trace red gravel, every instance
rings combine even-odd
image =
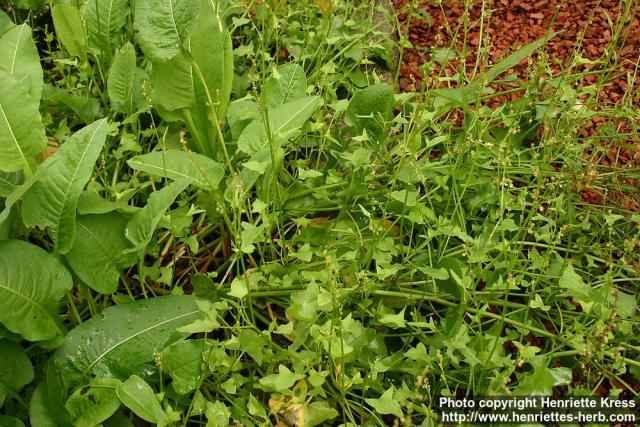
[[[495,62],[524,45],[544,36],[549,29],[560,33],[548,43],[547,50],[552,62],[552,68],[557,71],[567,66],[580,38],[583,43],[579,51],[585,59],[596,60],[603,56],[613,39],[615,29],[609,25],[609,17],[614,23],[625,12],[621,1],[601,0],[579,0],[570,1],[547,0],[534,1],[522,0],[494,0],[486,2],[484,24],[484,35],[490,37],[490,61]],[[454,46],[458,52],[468,51],[467,64],[473,64],[480,41],[480,21],[482,14],[482,0],[472,0],[472,5],[468,11],[469,18],[464,20],[465,9],[463,0],[444,0],[440,7],[426,2],[412,11],[408,0],[395,0],[395,6],[401,22],[409,26],[409,37],[414,47],[405,50],[401,72],[403,89],[412,89],[413,81],[421,87],[424,79],[420,68],[429,58],[430,48]],[[632,7],[632,21],[624,23],[619,43],[623,47],[614,49],[618,57],[616,72],[621,76],[603,89],[605,98],[615,102],[620,100],[628,86],[627,72],[632,75],[640,57],[640,2],[636,1],[636,5]],[[450,76],[461,65],[456,59],[442,71],[438,65],[433,75],[438,76],[440,71]],[[526,62],[514,69],[520,77],[526,76]],[[597,75],[585,76],[585,83],[596,83]],[[464,21],[469,22],[466,44],[464,38]],[[467,76],[474,67],[467,65]],[[636,90],[635,99],[639,99]]]
[[[417,8],[412,0],[393,0],[400,21],[408,32],[412,47],[406,48],[402,59],[400,84],[401,90],[408,91],[448,86],[456,83],[440,81],[439,77],[452,76],[461,71],[470,79],[473,75],[478,46],[489,46],[489,66],[524,45],[543,37],[550,29],[558,33],[545,47],[553,72],[563,71],[569,66],[575,50],[586,60],[595,61],[606,57],[608,49],[613,51],[611,71],[597,96],[602,105],[618,104],[625,97],[631,97],[634,106],[640,106],[640,0],[633,0],[628,20],[620,25],[621,31],[617,43],[613,45],[617,23],[624,14],[624,2],[609,0],[485,0],[481,35],[482,0],[471,0],[471,5],[465,13],[464,0],[443,0],[439,6],[433,1],[424,1]],[[598,165],[640,168],[640,141],[638,137],[640,118],[636,113],[636,118],[614,124],[603,118],[597,118],[587,125],[581,136],[594,138],[594,144],[607,145],[608,151],[597,159]],[[615,203],[626,209],[640,212],[639,194],[623,194],[615,191],[606,193],[588,189],[581,191],[586,202],[600,204]],[[466,54],[466,68],[457,57],[442,66],[429,61],[434,49],[449,47]],[[598,138],[598,128],[603,125],[613,126],[621,133],[631,135],[624,146],[610,146],[604,138]],[[597,83],[601,75],[597,65],[582,64],[573,69],[572,74],[589,71],[576,85],[589,86]],[[516,74],[514,83],[491,86],[497,91],[518,88],[518,81],[527,77],[528,63],[524,61],[506,74]],[[489,106],[496,106],[523,95],[518,91],[486,101]],[[637,181],[626,184],[638,185]]]

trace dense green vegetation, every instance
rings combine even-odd
[[[575,87],[576,73],[551,74],[542,38],[468,79],[459,74],[451,87],[398,95],[395,57],[409,42],[388,10],[371,2],[342,1],[128,0],[17,0],[5,5],[0,18],[0,209],[0,329],[0,424],[9,426],[182,425],[435,425],[437,396],[538,395],[591,396],[604,387],[609,396],[636,396],[632,383],[640,381],[638,303],[640,260],[640,215],[617,205],[599,206],[584,202],[579,192],[589,189],[637,195],[638,169],[597,164],[606,147],[581,137],[581,130],[595,116],[624,123],[637,138],[639,113],[630,103],[610,106],[597,101],[597,87]],[[510,67],[529,60],[530,74],[523,98],[490,109],[482,101],[501,95],[488,89]],[[628,142],[626,129],[607,127],[609,145]],[[597,65],[607,72],[610,56]]]

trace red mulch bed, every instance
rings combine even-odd
[[[561,71],[569,66],[575,50],[585,59],[592,61],[605,58],[614,36],[616,23],[624,12],[624,2],[609,0],[492,0],[484,4],[483,37],[490,38],[488,59],[494,64],[523,45],[543,37],[550,29],[559,33],[547,43],[546,50],[553,71]],[[467,19],[462,19],[465,15],[464,0],[443,0],[439,6],[436,1],[423,1],[417,8],[412,0],[394,0],[394,6],[413,46],[405,49],[401,66],[400,88],[405,91],[444,87],[452,83],[439,81],[439,77],[454,75],[463,68],[459,57],[449,61],[442,66],[438,64],[429,69],[422,67],[429,61],[433,48],[452,48],[466,54],[466,78],[472,78],[478,45],[487,46],[486,40],[481,42],[482,0],[472,0]],[[620,103],[625,97],[630,97],[634,106],[640,108],[640,68],[636,70],[640,57],[640,0],[635,0],[628,15],[631,19],[623,23],[619,41],[613,48],[612,69],[598,94],[598,100],[606,105]],[[593,143],[608,147],[597,159],[598,165],[631,168],[640,168],[640,119],[614,123],[600,117],[585,125],[582,137],[593,139]],[[588,189],[582,192],[584,202],[602,205],[614,203],[628,210],[640,212],[640,191],[635,194],[627,194],[615,191],[605,192]],[[595,84],[601,76],[597,65],[583,64],[572,69],[573,74],[588,71],[575,86],[587,86]],[[629,135],[627,144],[613,146],[604,138],[600,138],[598,128],[603,125],[614,126],[620,133]],[[492,85],[493,90],[502,91],[517,88],[517,80],[526,78],[528,69],[527,60],[507,72],[518,76],[515,84]],[[522,96],[522,92],[514,92],[488,100],[486,104],[493,107]],[[638,182],[628,179],[627,184],[638,186]],[[468,22],[465,38],[464,22]]]

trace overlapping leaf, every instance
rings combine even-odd
[[[135,250],[142,250],[150,241],[154,232],[163,216],[180,193],[186,189],[191,182],[190,178],[182,178],[177,181],[150,195],[147,205],[136,213],[126,226],[125,235],[135,246]]]
[[[233,77],[233,61],[231,37],[217,9],[209,1],[200,0],[200,13],[191,33],[183,46],[183,51],[179,52],[168,61],[153,61],[152,83],[155,101],[162,116],[168,121],[185,120],[189,127],[196,144],[196,149],[202,154],[213,156],[216,149],[215,143],[218,139],[215,120],[222,121],[225,116],[230,96]]]
[[[134,26],[137,32],[137,41],[149,59],[160,62],[169,60],[181,52],[182,46],[189,34],[198,14],[198,0],[134,0],[135,10]]]
[[[33,368],[29,359],[25,354],[23,348],[17,344],[6,340],[0,340],[0,409],[6,397],[19,392],[22,388],[33,380],[34,376]],[[0,425],[3,425],[1,421]]]
[[[215,189],[224,176],[224,166],[210,158],[196,153],[176,150],[167,150],[154,152],[134,157],[126,162],[134,169],[142,171],[152,175],[164,177],[176,180],[183,178],[187,178],[192,180],[193,184],[206,189]]]
[[[117,46],[118,33],[126,24],[130,9],[128,0],[89,0],[84,9],[84,17],[86,24],[87,35],[89,46],[101,54],[112,56]]]
[[[286,103],[305,96],[307,87],[307,80],[303,68],[296,64],[287,64],[280,67],[275,71],[274,75],[267,80],[264,85],[261,96],[266,104],[271,109]]]
[[[316,109],[320,104],[320,99],[315,96],[309,96],[281,105],[268,113],[269,121],[269,128],[271,135],[276,144],[283,145],[293,133],[301,129]],[[238,143],[238,149],[249,155],[257,153],[269,145],[269,136],[264,122],[260,119],[256,119],[245,128],[239,138]]]
[[[108,294],[116,291],[122,269],[136,263],[137,257],[132,254],[127,255],[122,253],[132,245],[125,237],[125,229],[128,219],[115,211],[100,215],[85,215],[77,218],[75,239],[73,245],[65,257],[76,275],[85,283],[98,292]]]
[[[134,47],[130,43],[126,43],[117,53],[109,71],[107,82],[107,87],[113,111],[126,113],[134,111],[134,86],[136,75],[136,55]]]
[[[79,57],[84,61],[87,57],[87,44],[85,30],[80,12],[73,4],[59,3],[52,6],[52,16],[58,40],[70,55]]]
[[[36,156],[46,145],[45,131],[37,103],[31,100],[29,93],[25,87],[12,77],[4,72],[0,72],[0,125],[0,171],[13,172],[24,169],[31,171]]]
[[[0,39],[0,70],[13,77],[25,87],[36,105],[38,105],[41,97],[43,82],[43,73],[38,53],[31,34],[31,28],[26,24],[22,24],[7,31]]]
[[[104,310],[101,314],[78,326],[67,334],[64,344],[54,354],[54,362],[62,378],[67,386],[81,384],[91,377],[113,377],[124,380],[143,367],[142,365],[153,360],[154,354],[167,346],[184,338],[186,334],[177,333],[176,329],[191,323],[201,315],[193,296],[165,296],[110,307]]]
[[[158,426],[163,426],[168,424],[169,420],[166,414],[163,410],[153,390],[150,385],[137,375],[134,375],[129,378],[116,390],[116,394],[123,404],[133,411],[137,416]]]
[[[10,331],[21,334],[25,338],[31,341],[47,340],[63,332],[58,316],[58,302],[62,297],[72,286],[71,276],[58,260],[40,248],[27,242],[12,240],[0,241],[0,298],[3,308],[0,312],[0,320]]]
[[[121,381],[114,378],[98,378],[86,387],[76,390],[67,401],[65,405],[73,420],[74,427],[91,427],[99,425],[113,415],[121,405],[120,401],[116,394],[116,390],[122,385]]]
[[[103,147],[106,137],[108,124],[106,119],[101,119],[75,133],[51,158],[51,164],[44,170],[43,175],[24,195],[24,202],[23,219],[26,225],[31,227],[36,226],[43,228],[48,227],[56,246],[57,251],[64,254],[70,250],[75,236],[75,222],[77,201],[84,187],[89,180],[95,163]]]

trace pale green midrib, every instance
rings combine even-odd
[[[173,5],[173,0],[168,0],[171,18],[171,22],[177,38],[179,42],[181,42],[180,37],[180,35],[176,25],[174,12]]]
[[[109,3],[109,7],[107,17],[107,32],[108,36],[111,36],[112,33],[110,23],[111,25],[111,17],[113,6],[114,0],[111,0]],[[111,40],[109,42],[111,45]],[[112,50],[110,49],[109,49],[110,51]]]
[[[15,184],[0,176],[0,183],[4,183],[10,185],[12,187],[16,187],[16,184]]]
[[[19,27],[21,27],[19,35],[16,41],[16,45],[14,51],[11,66],[11,71],[9,74],[13,75],[15,70],[15,65],[17,57],[18,47],[19,47],[26,24],[24,24]]]
[[[28,162],[24,153],[17,140],[12,127],[6,115],[2,104],[0,104],[0,111],[10,133],[14,144],[19,152],[24,164],[26,168],[30,169]]]
[[[62,204],[58,215],[56,219],[55,226],[56,243],[59,247],[59,229],[68,199],[68,196],[70,192],[70,189],[74,182],[80,168],[86,155],[94,140],[96,134],[107,120],[103,118],[103,122],[98,125],[94,131],[76,167],[64,193]]]
[[[46,316],[50,318],[57,329],[62,332],[57,323],[57,319],[52,317],[50,313],[36,301],[21,293],[12,288],[0,283],[0,289],[4,289],[9,292],[28,302],[33,306],[37,308],[42,312],[46,314]]]
[[[95,365],[107,355],[116,349],[116,348],[137,337],[156,328],[173,321],[195,314],[199,313],[199,310],[194,310],[194,311],[175,317],[153,325],[138,332],[117,343],[105,351],[101,354],[87,367],[83,373],[83,375],[87,375]]]
[[[287,103],[286,102],[290,97],[290,92],[292,91],[295,79],[295,72],[291,74],[291,77],[287,84],[286,82],[285,84],[283,96],[283,103]]]

